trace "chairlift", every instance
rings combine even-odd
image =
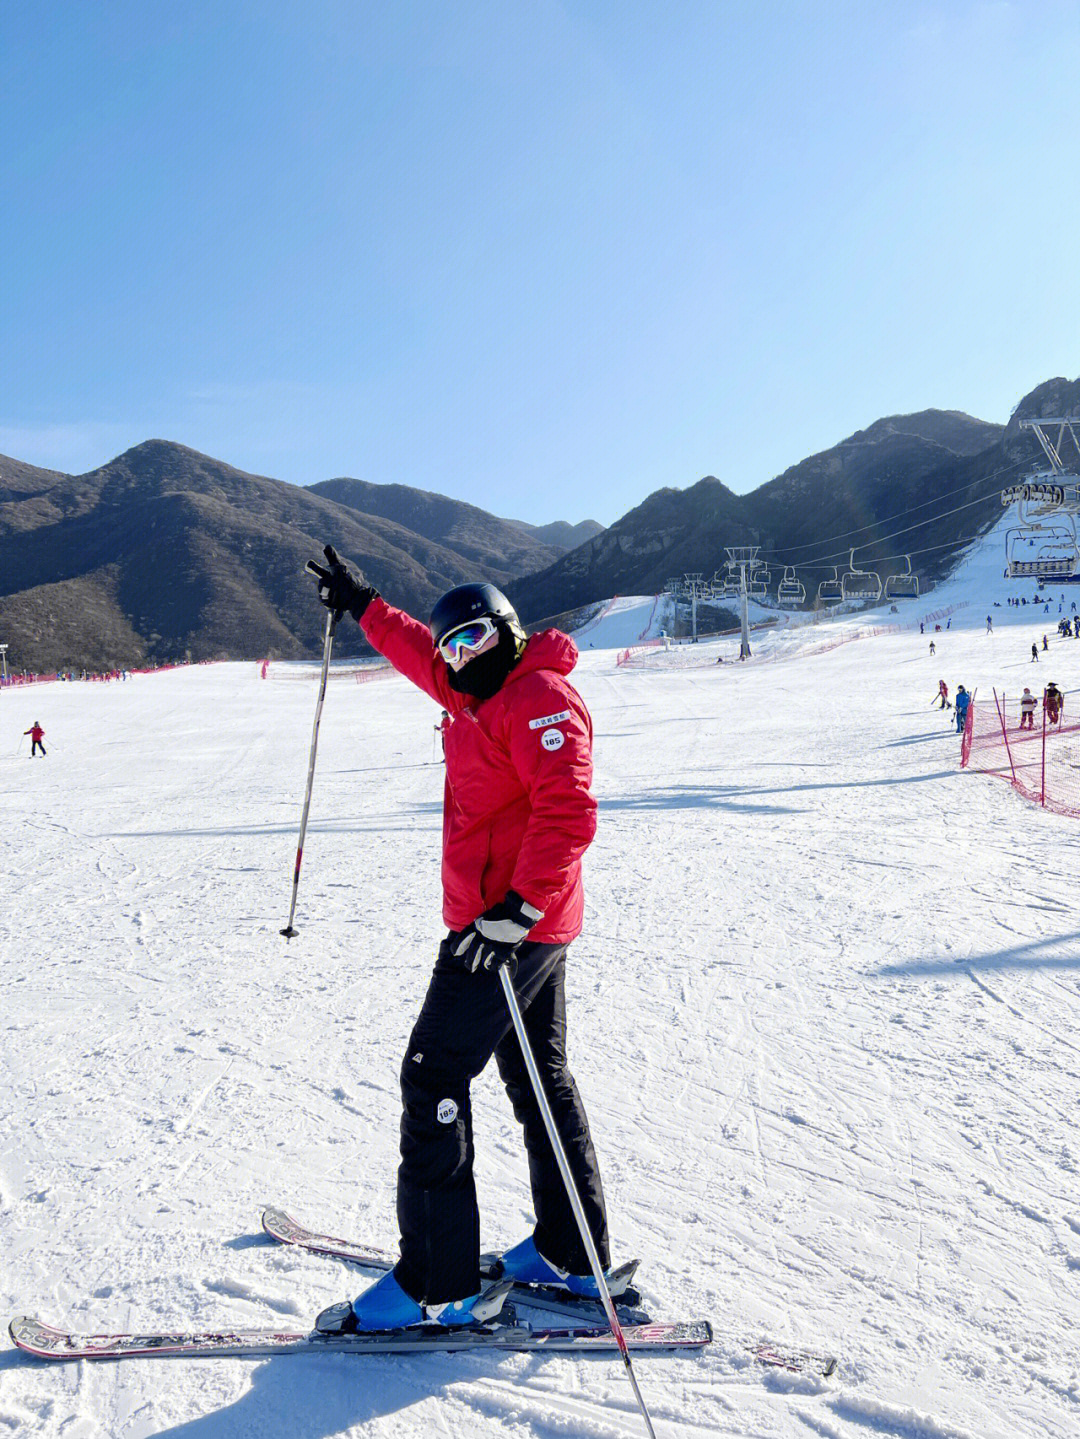
[[[718,569],[714,575],[714,585],[718,586],[714,591],[717,598],[724,599],[738,598],[741,593],[740,581],[736,568],[730,560],[726,564],[727,575],[722,575]]]
[[[1080,569],[1080,549],[1077,542],[1075,519],[1070,516],[1062,516],[1063,522],[1050,527],[1041,526],[1014,528],[1006,532],[1007,573],[1007,578],[1027,578],[1068,579]]]
[[[818,585],[817,598],[823,603],[834,603],[844,600],[843,585],[839,572],[839,566],[834,566],[834,578],[830,580],[824,580]]]
[[[748,576],[747,587],[747,597],[759,602],[764,601],[768,599],[766,584],[765,580],[755,575]]]
[[[857,600],[875,603],[880,600],[882,589],[880,577],[877,573],[857,570],[854,565],[854,548],[850,551],[848,571],[842,576],[842,599],[847,600]]]
[[[919,594],[919,581],[917,576],[911,573],[910,555],[905,555],[905,571],[889,575],[886,579],[884,589],[884,599],[907,598],[917,598]]]
[[[777,594],[778,603],[782,606],[798,606],[804,604],[806,599],[805,586],[796,577],[794,566],[785,566],[783,576],[779,583]]]

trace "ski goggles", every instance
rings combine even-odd
[[[485,616],[466,623],[451,631],[440,640],[437,647],[440,654],[449,664],[461,660],[464,655],[474,653],[483,647],[498,632],[491,618]]]

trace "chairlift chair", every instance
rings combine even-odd
[[[819,583],[817,595],[818,600],[824,603],[835,603],[841,601],[844,597],[842,581],[839,572],[839,566],[834,566],[834,578],[830,580],[824,580]]]
[[[919,578],[911,572],[910,556],[905,554],[905,571],[889,575],[886,579],[884,589],[884,599],[905,598],[916,598],[919,594]]]
[[[779,581],[777,596],[780,606],[797,606],[806,602],[805,586],[796,578],[794,566],[785,566],[783,578]]]
[[[736,566],[729,560],[725,566],[727,573],[722,579],[722,586],[719,592],[719,598],[737,598],[741,595],[740,579]]]
[[[1080,569],[1080,548],[1077,541],[1075,518],[1063,515],[1060,522],[1051,527],[1037,526],[1009,529],[1006,534],[1007,574],[1008,578],[1051,577],[1061,580],[1070,577]]]
[[[854,565],[854,549],[851,549],[849,559],[849,570],[842,577],[842,599],[847,600],[864,600],[874,603],[880,600],[882,591],[880,576],[875,572],[857,570]]]

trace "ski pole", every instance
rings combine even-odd
[[[333,612],[328,612],[325,636],[321,680],[312,734],[306,792],[302,813],[294,873],[290,909],[287,925],[279,932],[289,941],[297,932],[293,926],[296,905],[301,864],[313,784],[320,721],[326,690],[333,638],[338,616]]]
[[[554,1152],[576,1223],[582,1239],[612,1333],[623,1359],[628,1377],[650,1438],[656,1439],[652,1421],[638,1385],[621,1325],[617,1316],[597,1249],[589,1228],[578,1190],[548,1101],[525,1028],[524,1022],[510,975],[506,966],[500,965],[499,975],[534,1093]]]

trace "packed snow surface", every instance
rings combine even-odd
[[[1039,812],[1002,785],[961,771],[952,715],[931,708],[939,678],[974,689],[1027,682],[1031,640],[1051,634],[1038,678],[1080,688],[1080,642],[1056,638],[1057,615],[1007,609],[999,553],[992,568],[890,614],[789,626],[748,663],[653,670],[616,668],[613,649],[584,647],[576,677],[595,719],[600,831],[587,859],[587,918],[569,964],[570,1056],[595,1129],[618,1258],[641,1255],[644,1297],[657,1317],[711,1317],[718,1341],[700,1356],[638,1357],[635,1368],[660,1434],[778,1439],[1075,1439],[1080,1426],[1080,970],[1076,822]],[[275,1246],[259,1233],[260,1206],[272,1200],[318,1228],[393,1246],[399,1064],[440,937],[438,869],[442,776],[435,752],[437,708],[400,678],[330,683],[297,912],[298,938],[283,941],[316,688],[250,664],[204,667],[110,684],[55,684],[0,693],[3,870],[0,1167],[0,1286],[4,1310],[90,1330],[306,1325],[319,1308],[364,1286],[357,1270]],[[619,1360],[544,1356],[160,1361],[52,1366],[9,1349],[0,1354],[0,1434],[96,1439],[370,1436],[627,1436],[644,1432]],[[516,1242],[531,1223],[523,1148],[495,1074],[475,1084],[478,1180],[487,1245]],[[837,1352],[841,1370],[829,1382],[790,1379],[752,1364],[736,1342],[745,1335]],[[946,602],[961,606],[931,659],[917,618]],[[49,757],[29,760],[22,730],[40,718]],[[857,642],[819,648],[828,631]]]

